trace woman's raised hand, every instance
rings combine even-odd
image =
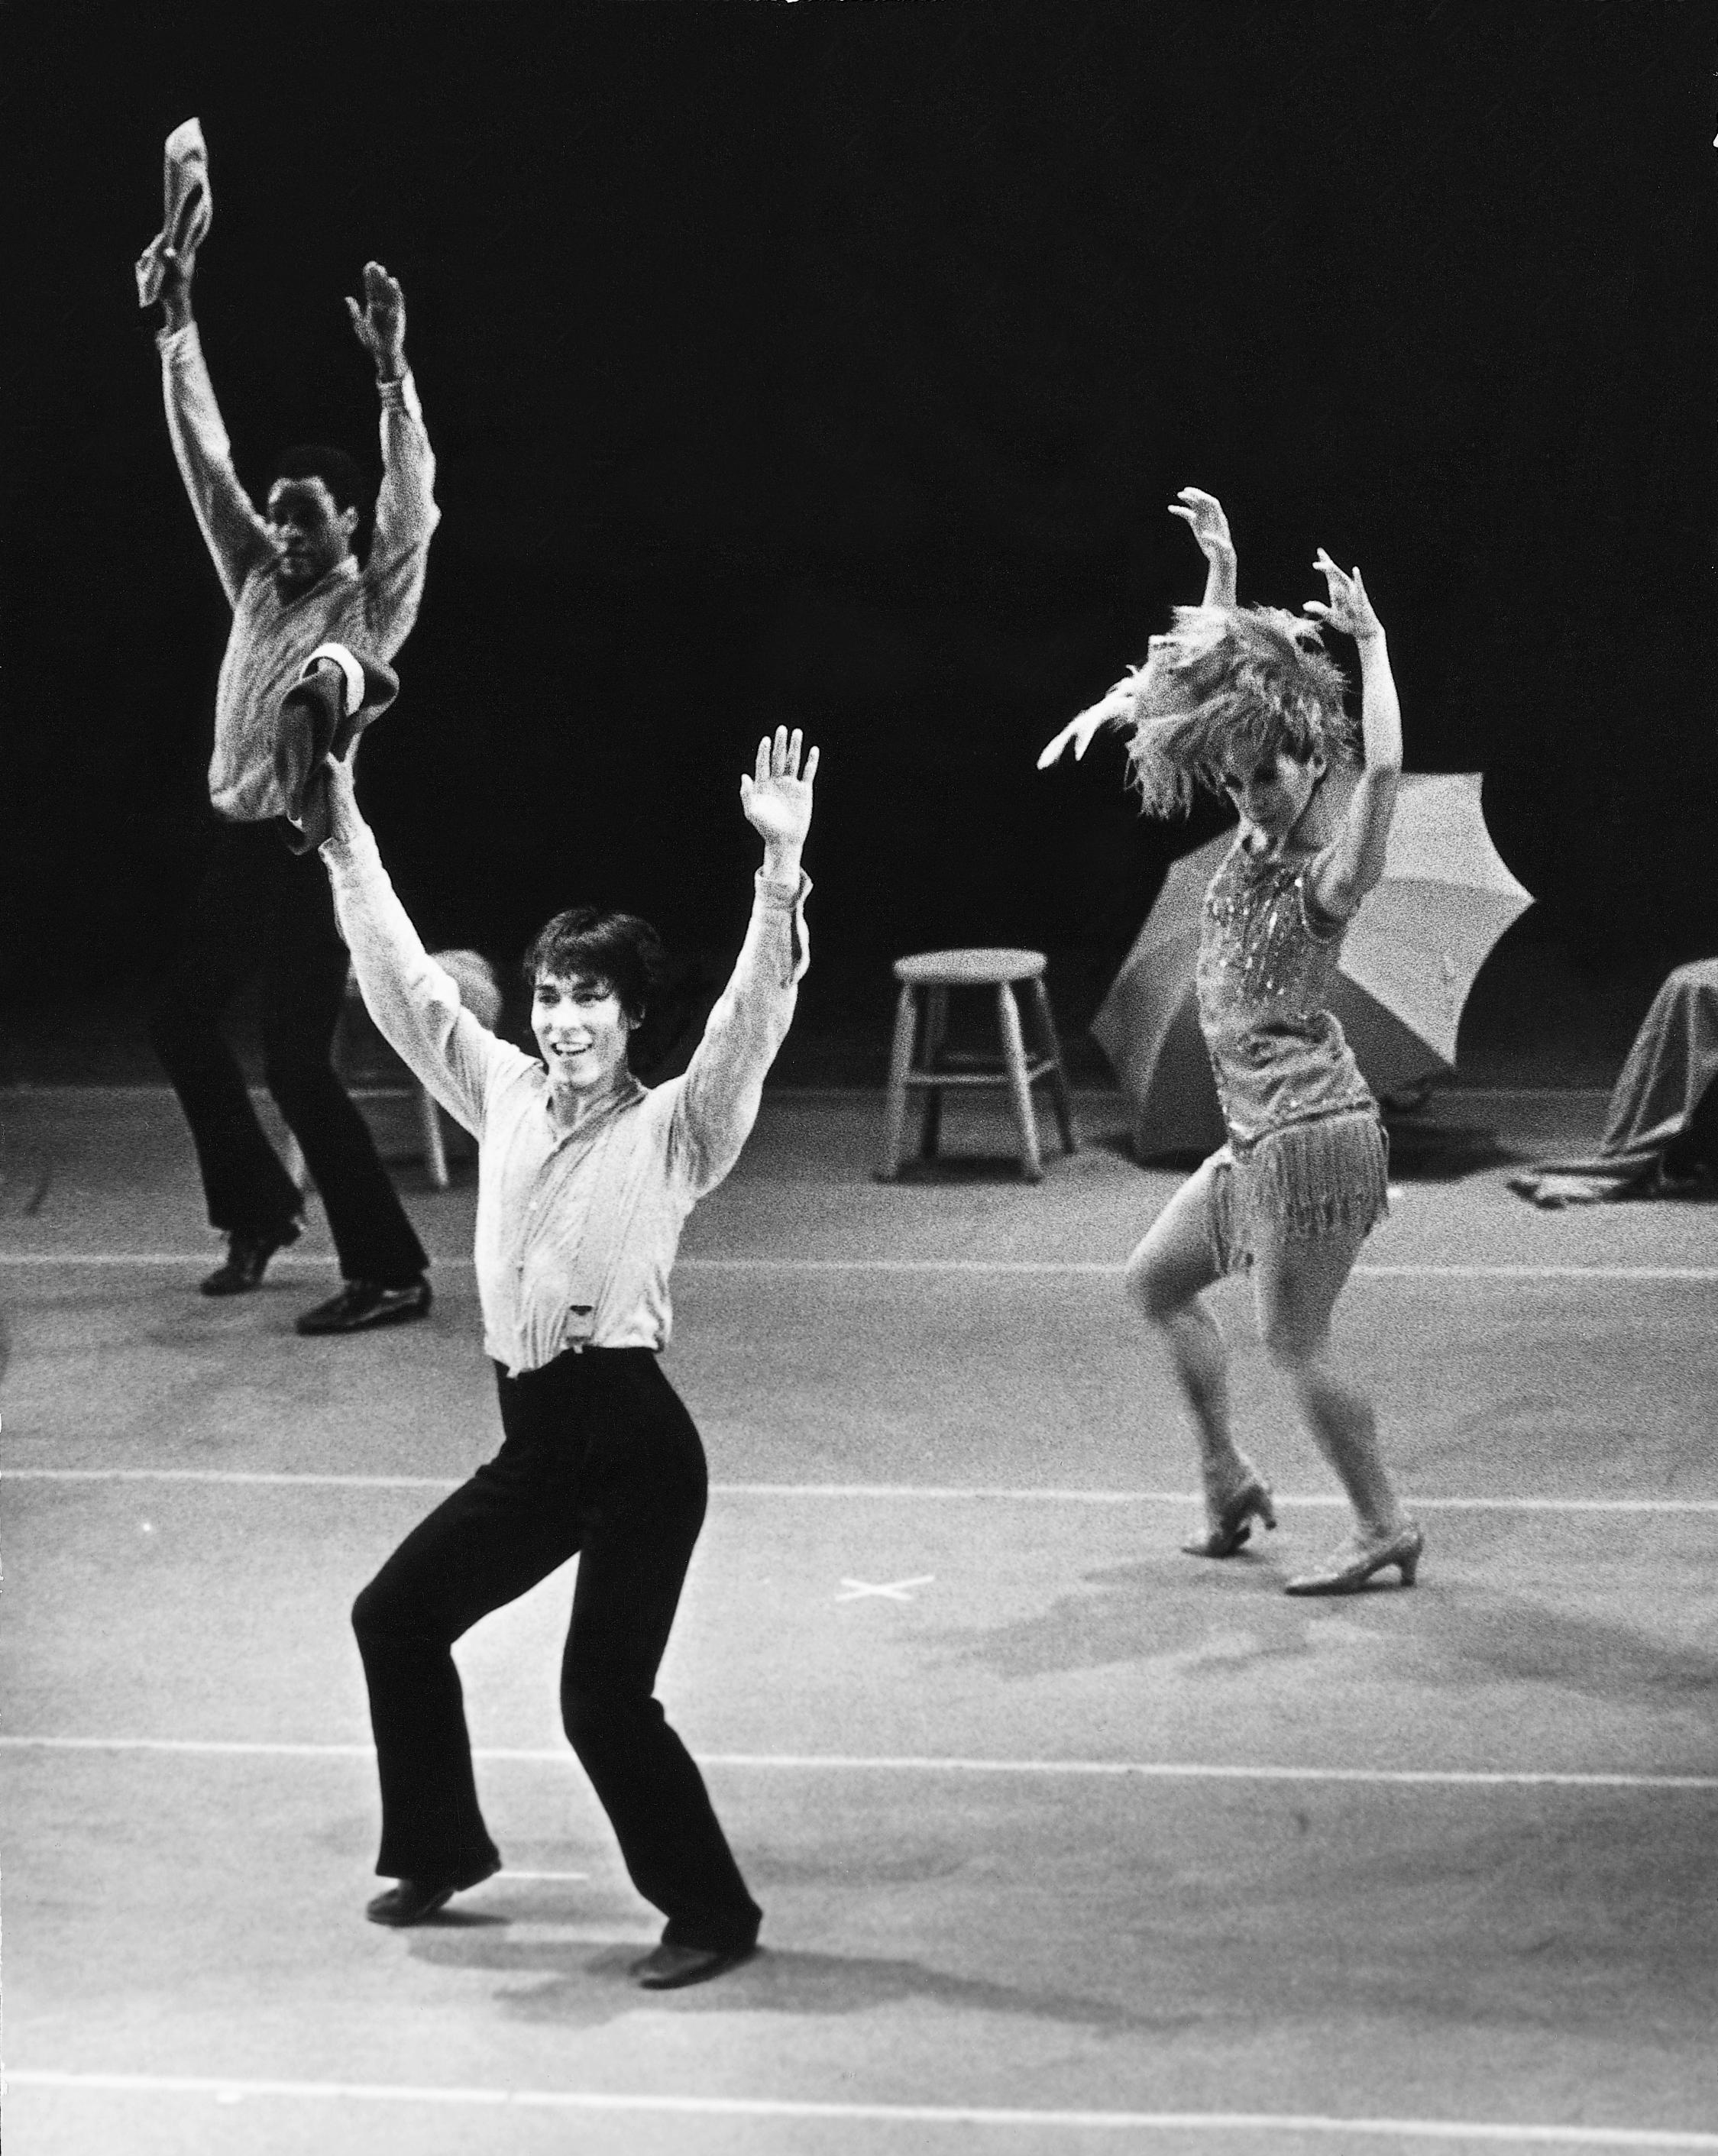
[[[1208,560],[1219,556],[1232,556],[1234,549],[1227,517],[1219,501],[1209,493],[1191,486],[1180,490],[1176,502],[1169,506],[1169,513],[1187,522],[1199,547]]]
[[[802,732],[798,728],[790,731],[784,726],[759,741],[754,773],[740,778],[741,800],[745,816],[770,847],[796,848],[804,843],[811,819],[813,782],[819,762],[819,750],[814,746],[806,755],[801,776]]]
[[[1176,503],[1170,505],[1170,513],[1188,524],[1207,562],[1206,583],[1201,603],[1208,608],[1232,608],[1237,603],[1237,558],[1226,516],[1216,497],[1191,486],[1180,489]]]
[[[1314,600],[1304,603],[1304,611],[1322,623],[1363,643],[1384,633],[1365,588],[1358,566],[1350,572],[1342,571],[1323,548],[1319,548],[1314,567],[1325,578],[1329,589],[1329,603]]]

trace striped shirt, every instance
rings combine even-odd
[[[475,1257],[486,1351],[512,1374],[540,1367],[568,1348],[666,1346],[672,1328],[668,1278],[687,1215],[732,1169],[756,1118],[764,1079],[788,1030],[809,955],[802,907],[811,885],[802,874],[798,888],[757,877],[750,922],[733,972],[684,1075],[652,1089],[631,1078],[572,1132],[559,1128],[543,1065],[491,1033],[462,1007],[457,984],[425,952],[382,865],[373,835],[363,826],[321,848],[332,877],[337,914],[367,1006],[378,1029],[430,1092],[479,1142],[479,1184]]]
[[[285,800],[275,773],[274,752],[280,699],[317,644],[335,640],[373,659],[389,660],[403,644],[415,621],[423,589],[430,540],[440,516],[432,495],[435,466],[412,375],[379,384],[383,467],[368,560],[363,567],[349,555],[309,590],[283,598],[274,580],[275,552],[265,522],[237,476],[195,326],[158,335],[169,433],[184,483],[234,616],[217,688],[214,743],[208,778],[211,800],[218,813],[232,822],[262,821],[285,814]]]

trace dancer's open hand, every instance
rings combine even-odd
[[[1314,566],[1326,580],[1330,595],[1328,603],[1316,600],[1304,603],[1304,610],[1322,623],[1363,643],[1383,634],[1382,626],[1366,593],[1358,566],[1350,572],[1342,571],[1323,548],[1319,548]]]
[[[395,379],[404,369],[405,308],[401,286],[378,262],[370,261],[364,268],[364,300],[363,307],[350,295],[345,300],[355,334],[371,356],[381,377]]]
[[[1176,502],[1169,506],[1169,513],[1187,522],[1199,547],[1208,560],[1232,557],[1235,551],[1225,512],[1218,499],[1208,493],[1191,486],[1180,490]]]
[[[812,814],[812,787],[820,755],[815,746],[809,751],[801,777],[802,732],[796,727],[790,734],[784,726],[759,741],[754,773],[743,775],[739,782],[743,809],[748,819],[772,849],[799,848],[808,833]]]

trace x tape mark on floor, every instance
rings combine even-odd
[[[892,1584],[872,1584],[844,1577],[841,1582],[843,1591],[835,1597],[836,1601],[848,1601],[869,1597],[909,1603],[913,1598],[909,1590],[933,1581],[934,1575],[923,1575]]]

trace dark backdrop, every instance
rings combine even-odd
[[[1121,791],[1119,747],[1041,777],[1034,753],[1201,584],[1202,562],[1164,506],[1191,480],[1230,507],[1248,598],[1314,596],[1314,546],[1362,564],[1392,642],[1412,768],[1484,768],[1494,834],[1541,906],[1521,932],[1643,973],[1718,943],[1714,850],[1713,17],[1704,7],[1586,0],[1180,5],[643,4],[592,7],[10,8],[3,18],[12,232],[4,568],[10,993],[21,1005],[114,991],[146,972],[197,864],[211,702],[227,616],[172,466],[130,264],[158,219],[162,138],[194,112],[210,141],[217,219],[198,267],[198,313],[241,472],[255,485],[282,442],[322,436],[375,455],[374,391],[341,305],[373,254],[401,277],[445,515],[398,704],[366,749],[365,792],[398,880],[430,938],[510,955],[549,911],[584,896],[647,911],[682,951],[720,953],[738,941],[754,851],[735,781],[761,726],[800,720],[821,743],[813,968],[801,1024],[872,1023],[896,952],[964,939],[1047,946],[1083,1018],[1173,855],[1216,826],[1146,826]]]

